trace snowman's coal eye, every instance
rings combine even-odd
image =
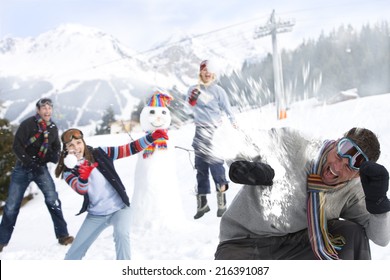
[[[155,110],[151,110],[150,113],[151,114],[155,114]]]
[[[162,110],[162,114],[164,114],[164,115],[168,113],[164,110],[163,112]]]

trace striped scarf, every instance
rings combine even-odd
[[[143,158],[147,158],[153,154],[156,149],[162,150],[166,150],[167,148],[167,143],[165,139],[163,138],[158,138],[160,139],[156,139],[154,142],[144,149],[143,156]]]
[[[35,114],[35,119],[37,120],[38,126],[38,132],[31,137],[27,142],[27,146],[30,145],[36,141],[41,135],[43,132],[44,139],[42,144],[38,153],[38,156],[43,159],[44,158],[46,154],[48,149],[48,145],[49,141],[48,142],[49,133],[47,129],[47,127],[51,124],[50,120],[49,122],[44,122],[46,121],[42,119],[39,114]]]
[[[335,141],[325,141],[318,157],[313,163],[311,167],[311,174],[308,175],[307,183],[308,191],[307,209],[308,227],[308,232],[313,251],[318,259],[333,260],[339,259],[338,255],[336,250],[340,250],[342,245],[345,243],[342,236],[336,238],[330,235],[327,228],[327,220],[325,216],[325,192],[332,191],[345,187],[346,183],[342,183],[334,186],[329,186],[324,183],[321,178],[321,173],[323,165],[326,161],[327,156],[329,152],[334,146]]]

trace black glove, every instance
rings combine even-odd
[[[256,185],[271,186],[273,183],[273,179],[275,174],[273,169],[270,165],[260,162],[236,161],[231,164],[229,171],[229,176],[232,181],[236,183],[250,185]]]
[[[51,152],[50,153],[48,152],[45,157],[45,161],[47,162],[51,162],[55,164],[57,163],[60,157],[60,153],[58,151],[57,153]]]
[[[366,207],[369,212],[373,214],[379,214],[384,213],[390,211],[390,202],[386,195],[388,190],[389,180],[389,174],[385,167],[373,162],[369,161],[363,163],[360,168],[360,177],[365,196],[366,203]]]
[[[26,166],[27,172],[32,172],[34,176],[37,176],[43,174],[42,166],[43,168],[43,166],[41,162],[37,159],[34,159]]]

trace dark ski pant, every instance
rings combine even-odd
[[[64,219],[61,206],[61,202],[58,197],[54,182],[48,170],[47,166],[42,166],[35,172],[30,171],[19,162],[17,162],[11,176],[11,181],[7,198],[0,226],[0,244],[4,245],[8,244],[13,232],[20,209],[24,194],[27,188],[31,182],[35,182],[44,195],[45,203],[50,214],[53,222],[56,238],[64,237],[69,235],[66,222]]]
[[[215,260],[315,260],[317,259],[312,250],[308,235],[307,229],[301,231],[278,237],[250,238],[221,242],[218,246],[215,255]],[[363,227],[353,222],[342,220],[330,220],[328,224],[329,233],[342,235],[345,239],[346,243],[338,253],[339,258],[345,260],[370,260],[371,256],[368,238]]]
[[[213,137],[216,127],[210,127],[196,126],[195,134],[192,145],[195,151],[195,167],[197,171],[196,180],[197,178],[197,194],[207,194],[211,193],[209,176],[210,172],[216,187],[219,184],[220,186],[229,184],[225,175],[224,160],[217,157],[213,155],[213,148],[212,141]],[[216,188],[217,192],[219,190]]]

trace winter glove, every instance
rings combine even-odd
[[[189,103],[191,106],[195,106],[197,102],[197,100],[199,96],[201,93],[201,91],[196,88],[194,88],[191,92],[189,99]]]
[[[94,168],[98,166],[98,163],[96,162],[92,164],[87,160],[86,160],[79,166],[78,170],[79,176],[80,181],[85,182],[87,182],[90,175],[90,174]]]
[[[236,183],[250,185],[256,185],[271,186],[273,183],[273,179],[275,174],[273,169],[270,165],[260,162],[236,161],[231,164],[229,171],[229,176],[232,181]]]
[[[385,167],[374,162],[370,161],[363,163],[360,168],[360,177],[363,189],[365,194],[366,205],[367,211],[373,214],[379,214],[384,213],[390,211],[390,202],[386,195],[388,190],[389,180],[389,174]]]
[[[153,141],[157,140],[158,139],[164,138],[164,139],[168,140],[169,138],[166,131],[161,129],[158,129],[151,134]]]
[[[51,162],[55,164],[59,161],[60,155],[60,153],[59,152],[53,153],[55,152],[49,152],[49,150],[45,157],[45,161],[47,162]]]
[[[28,172],[32,172],[34,176],[38,176],[43,174],[43,169],[42,171],[43,164],[37,159],[32,159],[30,163],[26,166],[26,168]]]

